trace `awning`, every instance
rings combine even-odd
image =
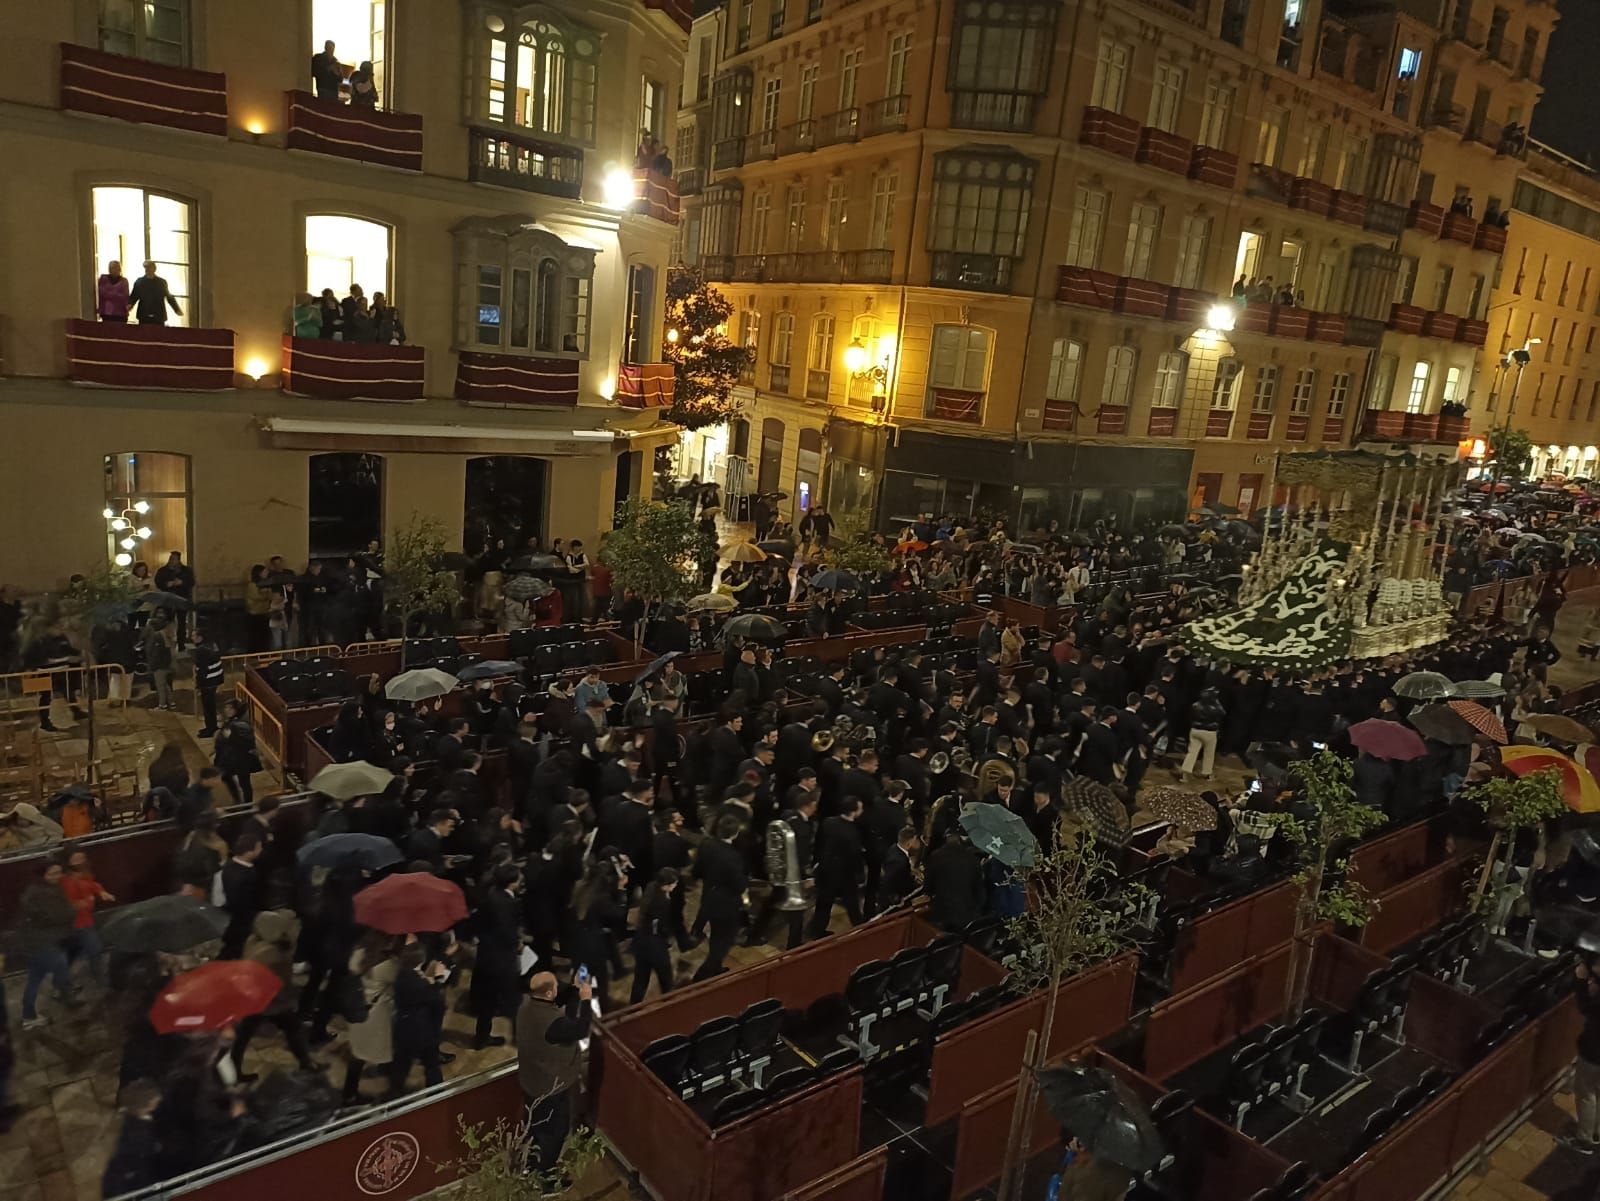
[[[341,420],[272,416],[259,418],[260,427],[271,446],[282,449],[459,454],[505,453],[559,456],[598,456],[611,451],[617,436],[609,429],[535,428],[508,426],[409,423],[390,420]]]

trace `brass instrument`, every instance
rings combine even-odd
[[[933,835],[940,814],[947,803],[958,799],[958,793],[951,792],[937,798],[929,808],[921,834],[924,850],[932,845]]]
[[[804,876],[798,861],[797,844],[793,828],[788,821],[780,818],[769,823],[767,828],[765,852],[769,881],[774,888],[784,888],[784,896],[777,908],[787,911],[796,911],[808,908],[808,902],[804,896]]]
[[[973,759],[970,749],[963,745],[957,745],[950,753],[950,761],[961,774],[971,774]]]
[[[980,797],[988,796],[1002,783],[1015,785],[1017,778],[1016,770],[1009,764],[1000,759],[992,759],[985,761],[977,770],[977,792]]]
[[[810,745],[813,751],[822,754],[828,753],[833,747],[835,740],[835,735],[832,730],[824,729],[816,732],[812,736]]]
[[[931,776],[941,776],[950,768],[951,756],[943,750],[930,755],[928,762],[928,771]]]

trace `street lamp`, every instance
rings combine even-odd
[[[1237,307],[1230,303],[1218,303],[1211,306],[1207,311],[1205,328],[1219,332],[1227,332],[1234,329],[1237,317]]]
[[[889,354],[886,350],[875,363],[868,348],[860,337],[855,337],[845,349],[843,357],[844,364],[852,379],[870,379],[874,398],[885,394],[889,375]]]
[[[1504,369],[1515,367],[1516,371],[1506,409],[1502,430],[1508,433],[1510,429],[1516,401],[1525,369],[1531,359],[1532,347],[1543,343],[1541,338],[1529,337],[1521,347],[1513,348],[1502,358],[1500,366]],[[1503,473],[1503,466],[1497,454],[1495,476],[1497,480]]]

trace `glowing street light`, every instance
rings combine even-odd
[[[1209,307],[1206,316],[1206,328],[1214,331],[1225,332],[1233,330],[1237,319],[1237,309],[1232,303],[1217,303]]]

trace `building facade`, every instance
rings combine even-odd
[[[906,0],[730,0],[696,27],[706,63],[680,126],[678,165],[686,196],[681,254],[726,290],[756,360],[749,395],[764,427],[777,399],[802,427],[826,425],[825,494],[834,508],[870,510],[881,525],[929,509],[1033,523],[1175,514],[1194,500],[1256,508],[1267,501],[1274,454],[1378,436],[1437,437],[1440,407],[1473,401],[1491,283],[1505,242],[1503,226],[1554,12],[1550,5],[1464,0],[1171,0],[922,5]]]
[[[0,418],[6,432],[5,502],[21,514],[1,540],[8,584],[47,588],[110,553],[157,563],[183,550],[203,583],[238,581],[253,561],[343,556],[421,512],[441,520],[452,544],[471,548],[498,529],[587,539],[607,526],[615,499],[648,482],[652,444],[670,436],[651,410],[670,395],[670,371],[658,365],[663,280],[677,219],[676,191],[639,144],[671,137],[689,16],[664,0],[594,0],[586,5],[399,0],[298,0],[265,8],[169,0],[68,0],[44,7],[5,0],[10,35],[0,49],[0,158],[13,166],[1,195]],[[164,326],[97,322],[98,279],[115,258],[131,280],[150,259],[172,295]],[[403,331],[352,326],[348,338],[292,312],[301,294],[352,297],[356,286],[397,306]],[[311,56],[330,40],[343,67],[314,91]],[[107,528],[140,502],[147,538]],[[376,105],[349,103],[372,86]]]
[[[1600,472],[1600,348],[1600,182],[1588,168],[1536,143],[1530,150],[1514,192],[1505,267],[1491,302],[1487,400],[1475,433],[1484,437],[1491,428],[1506,426],[1526,431],[1534,445],[1530,475],[1595,478]]]

